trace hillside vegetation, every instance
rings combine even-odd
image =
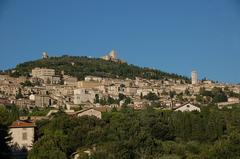
[[[104,112],[101,120],[94,117],[82,116],[84,117],[69,116],[62,112],[57,113],[49,120],[43,120],[37,122],[36,140],[31,151],[28,154],[28,159],[71,159],[73,153],[77,151],[83,159],[161,159],[239,159],[240,153],[240,107],[238,106],[232,109],[226,109],[218,110],[215,106],[201,107],[201,112],[180,112],[157,110],[151,107],[146,109],[137,111],[130,108],[124,107],[118,111],[114,109],[110,112]],[[15,106],[0,106],[0,158],[9,159],[10,149],[6,143],[11,140],[8,128],[10,124],[22,115],[23,111],[19,108]],[[83,151],[89,150],[93,153],[90,157]]]
[[[65,55],[60,57],[52,57],[48,59],[41,59],[39,60],[26,62],[19,64],[14,68],[15,72],[11,74],[11,70],[8,70],[8,73],[12,76],[16,77],[21,76],[29,76],[33,68],[37,67],[50,68],[55,69],[57,74],[60,74],[61,70],[65,72],[65,74],[77,77],[79,79],[84,79],[84,77],[89,75],[96,76],[112,78],[116,78],[116,77],[124,79],[124,78],[128,78],[132,79],[136,77],[140,77],[148,79],[165,79],[167,78],[180,79],[188,81],[190,80],[186,77],[175,74],[172,74],[148,68],[143,68],[125,63],[107,61],[97,58],[80,57],[76,56],[69,56]]]
[[[70,117],[64,114],[58,114],[51,120],[42,121],[37,124],[38,130],[37,139],[28,155],[28,159],[68,159],[77,149],[81,159],[239,159],[240,153],[240,133],[239,135],[240,128],[239,124],[240,114],[240,109],[228,110],[219,110],[214,107],[204,107],[201,112],[185,112],[161,111],[150,108],[145,110],[135,111],[129,108],[125,108],[119,111],[115,111],[104,113],[102,120],[91,117]],[[90,157],[83,152],[89,149],[93,152]]]

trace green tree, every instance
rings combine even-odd
[[[159,97],[154,93],[150,92],[145,96],[143,98],[145,99],[153,101],[158,100],[159,100]]]
[[[17,94],[16,95],[16,99],[24,98],[23,97],[21,88],[19,88]]]
[[[66,140],[66,136],[58,134],[53,135],[55,136],[50,135],[46,135],[41,138],[40,139],[40,140],[35,143],[32,150],[30,151],[28,155],[28,159],[67,159],[66,152],[66,146],[65,148]]]
[[[99,95],[100,94],[96,94],[95,97],[95,103],[99,103],[100,102]]]
[[[35,85],[32,83],[28,80],[27,80],[24,82],[20,84],[24,87],[33,87]]]
[[[10,148],[7,143],[12,140],[11,139],[10,134],[8,132],[8,127],[11,122],[11,115],[4,106],[0,105],[0,158],[7,158],[5,159],[9,158]]]

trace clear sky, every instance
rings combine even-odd
[[[0,69],[6,69],[12,67],[21,62],[37,59],[41,58],[42,51],[46,51],[52,56],[59,56],[65,54],[81,56],[91,56],[98,57],[114,49],[118,52],[119,57],[135,65],[153,67],[164,71],[176,73],[188,76],[193,69],[198,71],[200,78],[206,77],[214,80],[240,83],[240,0],[0,0]]]

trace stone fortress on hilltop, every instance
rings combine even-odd
[[[108,60],[106,61],[111,60],[112,61],[117,60],[117,54],[115,50],[113,50],[106,55],[102,57],[101,58],[101,59],[106,60]]]
[[[99,58],[107,61],[111,61],[125,63],[127,62],[123,60],[117,58],[117,52],[114,50],[111,51],[106,55]],[[48,59],[49,57],[49,56],[48,52],[44,51],[42,54],[42,59]]]
[[[48,52],[43,52],[42,58],[44,59],[48,59],[49,57]]]
[[[126,63],[126,62],[117,58],[117,54],[115,50],[110,51],[107,55],[101,57],[101,59],[108,61],[112,61],[117,62]]]

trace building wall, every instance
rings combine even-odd
[[[76,77],[66,76],[66,75],[62,78],[64,78],[64,85],[76,86],[77,84],[78,79]]]
[[[93,81],[79,81],[78,83],[78,87],[81,88],[95,88],[101,85],[101,83]]]
[[[185,105],[175,110],[176,111],[182,111],[180,112],[189,111],[199,111],[200,112],[201,111],[200,108],[197,107],[190,104],[186,104],[188,105]]]
[[[228,102],[234,102],[239,103],[240,102],[239,98],[231,97],[229,99],[228,97]]]
[[[34,138],[34,128],[33,127],[29,128],[10,128],[10,132],[12,139],[11,145],[12,144],[14,145],[16,143],[21,147],[19,148],[25,147],[29,150],[31,149],[33,144]],[[27,138],[23,139],[24,135],[25,134]]]
[[[80,104],[85,102],[89,102],[88,101],[92,103],[94,103],[95,97],[96,94],[98,94],[94,91],[89,89],[76,89],[78,90],[74,90],[74,104]]]
[[[59,84],[60,82],[60,78],[59,76],[55,76],[55,70],[53,69],[40,68],[36,68],[32,70],[32,76],[33,78],[37,78],[42,79],[44,83],[49,84]]]
[[[86,76],[85,79],[85,81],[93,81],[100,82],[104,79],[102,77],[90,76]]]
[[[46,107],[51,105],[51,100],[48,96],[40,95],[36,95],[35,98],[35,105],[41,107]]]
[[[93,109],[88,109],[90,110],[87,110],[78,114],[78,117],[85,116],[85,115],[90,116],[94,116],[100,119],[103,118],[101,116],[101,112]]]
[[[192,79],[192,84],[197,84],[197,72],[196,71],[192,71],[191,77]]]
[[[54,84],[60,84],[61,80],[59,76],[53,76],[52,79],[51,83]]]
[[[32,75],[33,77],[37,77],[41,78],[41,76],[54,76],[55,74],[55,70],[53,69],[40,68],[36,68],[32,70]]]

